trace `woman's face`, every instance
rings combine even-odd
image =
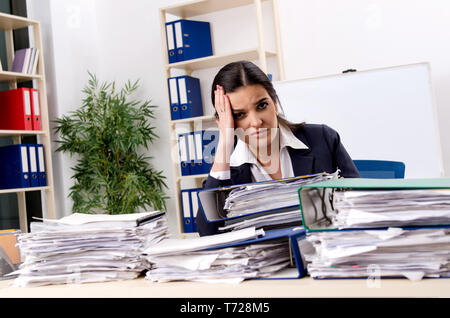
[[[243,140],[253,148],[264,146],[271,146],[273,140],[277,135],[278,120],[277,119],[277,105],[272,99],[266,90],[262,85],[256,84],[257,85],[244,86],[231,93],[227,93],[230,101],[233,115],[236,132],[239,138]]]

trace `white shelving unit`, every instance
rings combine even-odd
[[[0,137],[11,137],[16,145],[22,142],[22,137],[36,135],[39,143],[43,144],[47,177],[47,186],[43,187],[38,187],[14,189],[0,189],[0,194],[9,193],[16,193],[18,200],[20,230],[24,233],[28,231],[27,226],[27,215],[25,193],[29,191],[45,191],[45,204],[48,218],[55,218],[53,180],[52,165],[51,146],[47,98],[44,69],[43,48],[41,38],[41,27],[38,21],[12,15],[0,13],[0,29],[4,31],[6,44],[7,56],[7,65],[2,65],[3,70],[0,73],[0,82],[7,83],[11,89],[17,88],[17,83],[27,81],[33,81],[35,86],[39,91],[40,112],[41,120],[41,131],[28,131],[0,130]],[[34,39],[34,47],[39,50],[38,62],[36,74],[31,75],[6,71],[11,69],[14,58],[14,48],[13,31],[19,29],[27,28]]]
[[[273,57],[277,59],[278,73],[278,80],[284,80],[284,69],[282,57],[279,27],[278,10],[277,0],[263,0],[272,2],[272,10],[274,26],[275,41],[276,51],[267,50],[264,42],[263,23],[262,0],[194,0],[178,5],[171,6],[160,9],[160,16],[162,48],[162,53],[166,76],[165,81],[167,96],[167,109],[170,119],[170,102],[167,84],[167,79],[172,76],[171,70],[175,69],[182,70],[189,76],[193,71],[217,67],[221,67],[232,62],[242,60],[258,61],[258,65],[263,71],[267,73],[267,59]],[[181,19],[195,19],[194,17],[202,15],[249,5],[253,5],[255,9],[254,13],[256,17],[257,39],[257,45],[254,49],[238,50],[230,54],[215,54],[211,56],[175,63],[168,63],[168,55],[166,39],[166,31],[165,24],[167,22],[167,15],[177,16]],[[197,187],[202,187],[202,182],[209,174],[205,174],[188,176],[181,176],[179,162],[173,162],[172,165],[174,173],[174,187],[178,232],[183,235],[183,224],[180,194],[182,189],[181,184],[183,180],[194,180]],[[195,131],[197,126],[207,122],[214,122],[215,116],[202,116],[188,119],[173,120],[169,121],[169,127],[171,138],[170,149],[178,149],[176,134],[176,124],[189,124],[191,131]],[[211,36],[214,37],[213,31]]]

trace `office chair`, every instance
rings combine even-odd
[[[379,179],[396,178],[404,178],[405,172],[405,163],[396,161],[372,160],[353,160],[360,174],[361,178],[375,178]]]

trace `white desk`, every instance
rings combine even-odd
[[[378,281],[368,281],[364,279],[328,280],[314,280],[308,276],[302,279],[284,280],[252,280],[237,284],[214,284],[187,282],[153,283],[142,278],[131,280],[114,282],[43,286],[42,287],[22,288],[9,286],[12,280],[0,281],[0,297],[47,298],[61,298],[65,297],[76,298],[80,297],[121,298],[214,298],[256,298],[260,297],[264,298],[335,297],[418,297],[450,297],[450,279],[426,279],[416,282],[405,279],[382,279]]]

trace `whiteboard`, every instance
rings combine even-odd
[[[414,64],[313,78],[278,82],[273,82],[286,118],[293,122],[302,122],[328,125],[339,133],[343,144],[353,159],[386,160],[401,161],[405,163],[405,178],[416,178],[439,177],[444,175],[440,140],[436,113],[430,79],[430,67],[428,63]]]

